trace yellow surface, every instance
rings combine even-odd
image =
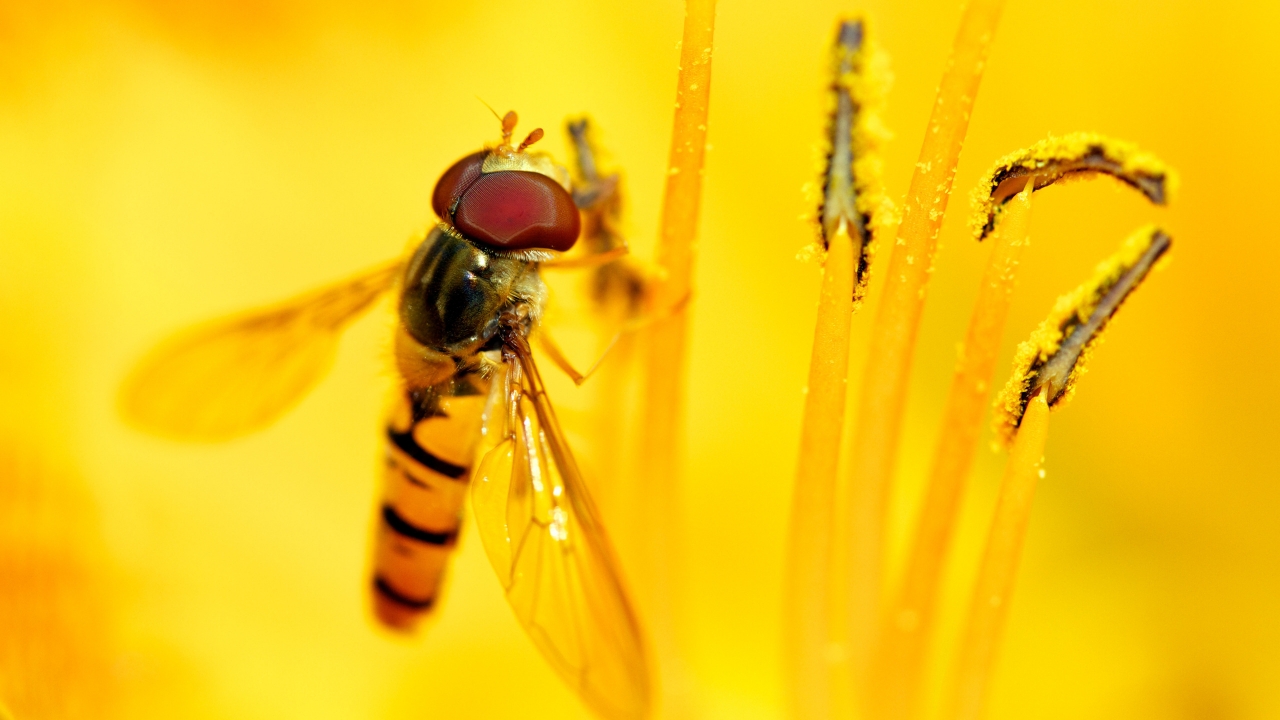
[[[76,556],[110,576],[111,638],[77,634],[109,648],[80,656],[112,674],[129,718],[420,718],[585,717],[519,631],[474,535],[464,534],[439,618],[413,643],[385,637],[366,618],[363,572],[374,497],[379,422],[392,377],[386,305],[348,332],[331,377],[272,429],[222,446],[187,446],[142,436],[120,423],[112,403],[130,364],[175,328],[295,294],[395,256],[430,220],[430,188],[446,165],[494,137],[495,121],[474,96],[549,132],[539,146],[567,160],[560,124],[567,115],[590,110],[613,162],[626,170],[627,230],[638,255],[651,258],[668,149],[682,8],[674,1],[651,5],[492,2],[312,9],[308,3],[6,3],[0,10],[0,412],[6,445],[29,444],[94,508],[96,523],[63,518],[65,535],[89,548]],[[1184,187],[1167,211],[1109,183],[1072,184],[1040,193],[999,368],[1063,289],[1075,285],[1128,229],[1150,221],[1168,229],[1178,247],[1170,266],[1125,304],[1075,401],[1056,418],[991,700],[991,718],[1268,718],[1280,716],[1279,462],[1273,450],[1280,359],[1279,245],[1268,194],[1279,159],[1280,8],[1250,0],[1009,3],[994,44],[955,185],[966,193],[995,159],[1052,133],[1091,130],[1133,141],[1179,169]],[[804,194],[823,127],[830,27],[848,3],[728,4],[719,5],[705,190],[691,328],[683,616],[692,640],[688,658],[705,718],[781,718],[782,551],[819,280],[817,266],[793,259],[813,239]],[[914,369],[891,525],[895,568],[988,249],[969,238],[963,203],[954,203],[944,226]],[[895,77],[883,120],[897,135],[883,147],[887,195],[903,197],[959,14],[954,1],[877,2],[865,4]],[[942,616],[944,646],[953,641],[1003,460],[983,440]],[[591,383],[577,392],[546,368],[553,398],[590,478]],[[864,362],[871,306],[854,318],[853,387]],[[591,344],[556,335],[579,366],[595,358]],[[558,280],[553,300],[568,308],[576,285]],[[884,274],[874,268],[868,305],[876,304]]]

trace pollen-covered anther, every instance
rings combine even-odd
[[[1067,178],[1096,174],[1108,175],[1138,190],[1154,204],[1165,205],[1176,188],[1176,175],[1161,160],[1131,144],[1094,133],[1074,133],[1061,137],[1050,137],[1030,147],[1011,154],[999,160],[978,185],[973,194],[974,213],[971,222],[975,237],[980,241],[992,232],[1004,205],[1023,189],[1030,178],[1035,184],[1032,190],[1039,190]]]
[[[855,245],[855,301],[865,293],[872,253],[872,237],[875,229],[885,225],[889,213],[883,189],[879,144],[885,134],[879,123],[879,109],[888,79],[884,58],[868,41],[865,20],[851,17],[838,23],[831,57],[830,108],[828,131],[822,150],[822,195],[818,211],[818,231],[823,247],[827,249],[841,227]]]
[[[1050,407],[1057,407],[1072,395],[1076,381],[1084,371],[1084,363],[1103,330],[1125,300],[1142,282],[1171,246],[1171,238],[1156,226],[1147,226],[1133,234],[1117,253],[1099,265],[1091,279],[1057,301],[1050,315],[1017,350],[1014,361],[1014,373],[996,401],[996,428],[998,436],[1006,443],[1013,439],[1030,399],[1043,389]]]

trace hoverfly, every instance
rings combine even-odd
[[[386,423],[384,489],[377,516],[370,586],[375,617],[390,629],[410,631],[433,607],[460,527],[466,489],[469,483],[477,529],[515,615],[544,656],[595,712],[607,718],[640,718],[648,713],[650,687],[644,639],[600,517],[562,432],[531,353],[529,339],[538,327],[547,294],[539,268],[576,244],[581,224],[578,204],[589,205],[599,193],[572,188],[567,171],[547,155],[527,150],[544,134],[537,128],[518,146],[512,143],[517,114],[502,117],[502,142],[464,157],[442,173],[431,201],[439,222],[406,258],[286,302],[189,331],[158,347],[135,368],[122,393],[123,412],[135,425],[160,434],[188,439],[225,439],[262,428],[280,416],[320,379],[332,358],[340,332],[383,293],[400,288],[393,354],[403,387]]]

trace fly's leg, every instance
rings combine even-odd
[[[541,323],[537,338],[545,356],[579,386],[588,378],[594,378],[583,399],[590,408],[588,441],[579,459],[624,565],[642,555],[645,541],[644,521],[628,509],[640,506],[645,485],[636,474],[641,460],[637,440],[640,436],[640,389],[635,361],[640,340],[634,332],[648,324],[654,273],[647,264],[627,254],[626,236],[622,230],[623,184],[620,173],[608,164],[593,134],[593,123],[586,118],[573,118],[566,125],[572,151],[572,194],[582,216],[581,260],[577,267],[588,267],[579,296],[588,310],[578,317],[591,318],[598,360],[584,372],[578,371],[547,332],[548,323]]]
[[[651,275],[639,263],[627,256],[628,250],[625,239],[619,228],[621,212],[620,173],[601,173],[599,147],[594,141],[590,122],[586,117],[568,121],[566,127],[575,154],[573,196],[583,218],[581,243],[586,253],[573,258],[542,263],[542,267],[548,269],[595,268],[589,280],[590,294],[597,316],[605,326],[615,329],[598,358],[585,372],[578,371],[543,325],[539,333],[540,343],[548,358],[578,385],[582,385],[614,351],[627,356],[627,336],[677,312],[687,304],[687,296],[667,308],[647,310]]]
[[[667,318],[684,308],[688,303],[689,295],[685,295],[681,300],[660,312],[638,316],[627,323],[615,333],[597,360],[584,372],[579,372],[568,359],[545,327],[540,329],[538,336],[540,343],[548,358],[572,379],[576,385],[580,386],[595,373],[618,345],[626,336]]]

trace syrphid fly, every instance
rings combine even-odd
[[[650,685],[644,639],[601,519],[556,418],[530,349],[530,336],[537,332],[547,294],[539,269],[576,244],[582,220],[567,171],[546,155],[528,150],[543,134],[538,128],[517,146],[511,141],[517,118],[512,111],[502,118],[502,142],[461,158],[441,175],[431,198],[438,222],[405,258],[286,302],[195,328],[159,346],[134,369],[122,392],[123,413],[138,427],[174,438],[226,440],[267,426],[295,404],[327,371],[341,331],[393,287],[400,291],[393,353],[402,387],[385,426],[385,467],[370,581],[374,613],[384,626],[408,631],[433,608],[462,520],[465,491],[470,486],[476,527],[514,613],[545,657],[596,713],[609,718],[640,718],[648,714]],[[579,204],[596,201],[599,187],[577,194]]]

